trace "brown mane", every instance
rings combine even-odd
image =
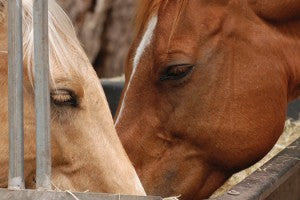
[[[139,0],[138,2],[136,15],[135,24],[135,33],[138,33],[142,28],[143,30],[143,25],[145,25],[145,23],[158,9],[164,0]],[[166,0],[167,3],[168,0]]]

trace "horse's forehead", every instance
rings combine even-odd
[[[183,52],[189,55],[193,55],[201,42],[206,40],[218,32],[223,31],[223,28],[227,21],[226,6],[225,4],[217,3],[211,3],[209,4],[202,1],[186,1],[184,4],[171,1],[165,7],[161,7],[158,12],[158,23],[155,31],[157,36],[153,41],[157,59],[160,55],[167,54],[171,52]]]
[[[145,55],[145,51],[147,51],[150,44],[155,49],[155,53],[157,57],[164,56],[166,52],[170,46],[168,46],[172,32],[173,31],[175,32],[177,28],[174,24],[175,20],[174,19],[177,14],[181,1],[171,1],[166,4],[162,3],[164,1],[161,1],[160,9],[156,10],[152,10],[152,13],[146,13],[150,16],[141,27],[142,27],[143,31],[141,33],[140,38],[135,49],[135,53],[133,59],[133,75],[139,63],[141,58]]]
[[[153,16],[148,23],[148,25],[146,31],[145,31],[141,40],[137,48],[133,63],[133,70],[135,70],[144,52],[147,47],[152,41],[153,36],[155,28],[156,28],[157,22],[157,16]]]
[[[85,77],[87,73],[81,73],[75,69],[70,67],[66,68],[65,68],[59,64],[53,64],[54,67],[51,68],[51,72],[52,80],[54,85],[58,86],[58,84],[66,85],[67,86],[73,88],[74,84],[75,86],[79,83],[81,84],[79,85],[84,85],[87,80],[91,80],[93,78],[91,77]]]
[[[184,36],[188,36],[192,34],[199,34],[199,31],[203,31],[207,32],[215,28],[214,26],[220,22],[224,18],[226,13],[224,5],[214,4],[205,4],[200,1],[187,1],[183,6],[179,3],[168,4],[166,7],[161,7],[158,13],[159,22],[157,29],[164,35],[170,36],[177,35]]]

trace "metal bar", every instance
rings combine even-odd
[[[28,190],[12,191],[5,189],[1,189],[0,187],[0,200],[39,200],[43,199],[48,200],[52,199],[59,200],[74,200],[78,199],[83,200],[164,200],[160,197],[156,196],[136,196],[126,195],[112,194],[90,193],[80,193],[76,192],[72,193],[68,191],[67,192],[59,191],[48,191]]]
[[[8,187],[11,189],[20,189],[24,188],[24,151],[23,116],[23,64],[22,23],[22,0],[8,0],[8,53],[9,57],[8,66],[9,64],[8,73],[9,78],[8,82],[9,98],[8,104],[9,110],[9,173]]]
[[[38,189],[51,189],[51,158],[50,123],[50,102],[49,79],[49,59],[48,36],[48,0],[34,0],[33,9],[34,35],[34,62],[35,72],[34,76],[35,82],[35,96],[36,118],[36,181],[36,185]]]

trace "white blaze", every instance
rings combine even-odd
[[[136,51],[136,53],[133,62],[133,66],[132,71],[128,84],[126,91],[125,91],[123,100],[121,106],[119,114],[116,120],[116,124],[118,123],[119,119],[123,113],[124,106],[126,99],[128,89],[130,86],[130,84],[135,73],[139,64],[141,58],[144,52],[147,47],[151,42],[153,35],[157,22],[157,16],[153,16],[155,17],[152,17],[148,24],[147,28],[141,41]]]
[[[147,29],[137,49],[136,54],[134,58],[133,66],[133,70],[130,79],[131,79],[136,70],[137,67],[146,47],[149,45],[152,39],[153,33],[155,29],[157,22],[157,16],[154,16],[149,22]]]

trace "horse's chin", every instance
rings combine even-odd
[[[188,199],[190,200],[207,198],[228,179],[228,175],[208,164],[205,160],[198,156],[191,156],[191,154],[181,154],[178,152],[172,151],[175,153],[169,156],[164,156],[157,160],[146,164],[137,170],[147,194],[150,195],[155,195],[165,197],[180,196],[180,199]],[[189,153],[189,150],[185,151]],[[189,195],[193,194],[193,196]]]

